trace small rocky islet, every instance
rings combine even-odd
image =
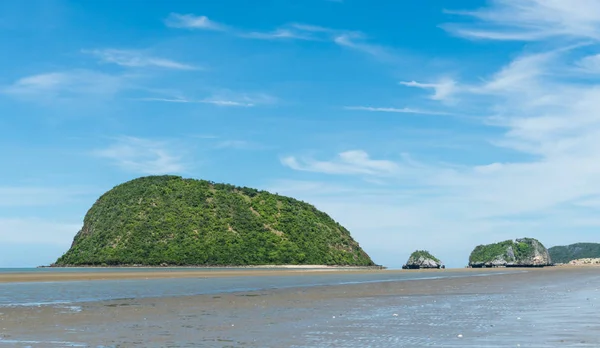
[[[426,250],[415,250],[410,256],[406,263],[402,267],[402,269],[441,269],[446,268],[441,261]]]
[[[521,238],[514,240],[509,240],[475,247],[469,257],[469,267],[473,268],[494,267],[542,267],[552,265],[552,261],[548,251],[541,242],[533,238]]]

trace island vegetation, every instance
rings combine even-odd
[[[576,243],[571,245],[563,246],[555,246],[548,249],[553,262],[558,263],[568,263],[574,260],[589,258],[600,258],[600,243]]]
[[[86,214],[82,228],[75,236],[70,249],[55,262],[54,266],[70,266],[167,265],[178,266],[313,265],[374,266],[373,262],[352,237],[349,231],[326,214],[307,203],[292,198],[250,188],[217,183],[203,180],[185,179],[178,176],[150,176],[136,179],[117,186],[101,196]]]

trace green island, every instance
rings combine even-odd
[[[552,263],[548,250],[537,240],[533,238],[522,238],[514,240],[508,240],[496,243],[485,245],[477,245],[469,256],[469,267],[541,267],[551,265]]]
[[[568,263],[571,261],[586,258],[600,258],[600,243],[576,243],[571,245],[563,246],[555,246],[548,249],[548,250],[553,261],[557,263]]]
[[[351,236],[349,231],[326,214],[307,203],[292,198],[250,188],[166,175],[142,177],[119,185],[102,195],[89,210],[85,216],[83,226],[75,236],[70,249],[55,262],[53,266],[214,266],[292,265],[376,266],[371,259]]]

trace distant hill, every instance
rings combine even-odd
[[[469,258],[469,267],[535,267],[551,265],[552,261],[546,248],[538,240],[531,238],[521,238],[514,240],[508,240],[496,243],[485,245],[479,245],[473,250]]]
[[[567,263],[573,260],[585,258],[600,258],[600,243],[578,243],[565,246],[556,246],[549,248],[549,252],[553,261],[557,263]]]
[[[293,264],[370,266],[375,264],[351,236],[350,232],[327,215],[310,204],[291,198],[249,188],[171,176],[150,176],[136,179],[117,186],[100,197],[86,214],[82,228],[76,235],[70,249],[56,261],[55,266],[106,265],[204,265],[209,266],[234,265],[288,265]]]

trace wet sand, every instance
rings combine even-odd
[[[355,272],[359,273],[376,272],[381,270],[358,268],[321,268],[311,269],[299,268],[264,270],[265,269],[238,269],[211,271],[200,269],[189,270],[173,268],[175,269],[154,270],[150,271],[128,270],[111,271],[110,269],[102,269],[102,272],[86,271],[80,271],[71,273],[63,272],[17,273],[0,273],[0,283],[27,282],[81,281],[96,280],[119,280],[181,278],[204,278],[258,276],[279,276],[305,274],[312,274],[324,272],[338,273]]]
[[[67,346],[100,347],[427,347],[600,347],[600,269],[587,267],[556,267],[540,269],[530,269],[514,274],[328,286],[165,298],[130,299],[51,306],[0,308],[0,347],[63,347]]]
[[[315,274],[325,272],[329,272],[329,274],[345,274],[352,272],[359,274],[378,272],[435,272],[438,270],[384,270],[364,268],[345,267],[331,267],[311,268],[300,267],[296,268],[270,269],[269,270],[258,268],[239,269],[237,268],[217,270],[195,269],[189,270],[185,268],[177,268],[146,271],[131,269],[122,269],[113,271],[109,268],[101,269],[103,272],[85,271],[79,271],[71,273],[58,271],[10,273],[0,273],[0,283],[27,282],[83,281],[94,280],[122,280],[145,279],[186,278],[203,278],[256,276],[279,276],[309,274]],[[467,271],[471,270],[477,273],[477,269],[448,269],[442,271],[446,272]],[[497,268],[495,269],[486,269],[486,272],[501,271],[506,269]]]

